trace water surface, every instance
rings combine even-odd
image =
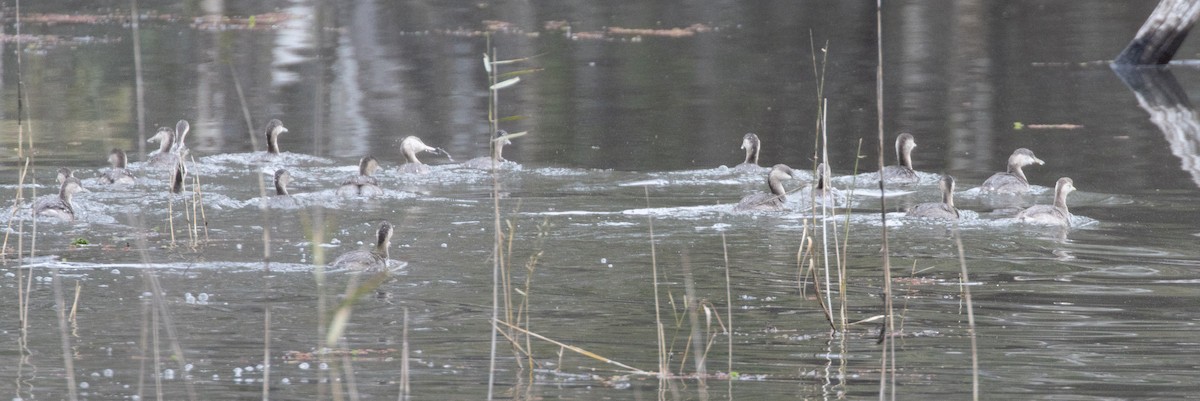
[[[310,399],[336,391],[390,399],[399,393],[404,310],[408,311],[411,392],[419,399],[481,399],[488,392],[496,189],[508,261],[524,321],[533,332],[645,371],[656,371],[654,267],[673,373],[694,374],[696,348],[712,341],[703,364],[711,379],[659,381],[531,339],[534,369],[501,338],[494,391],[502,397],[596,399],[749,399],[874,397],[880,382],[879,322],[864,323],[832,335],[811,282],[798,283],[797,252],[805,241],[848,244],[828,260],[845,259],[847,320],[854,321],[882,314],[880,191],[847,177],[876,168],[875,10],[868,4],[721,2],[690,6],[657,2],[333,3],[300,1],[223,5],[140,4],[146,136],[139,132],[131,31],[126,19],[44,23],[45,14],[124,15],[124,3],[100,10],[54,1],[25,6],[25,44],[3,43],[4,180],[0,197],[15,198],[23,159],[17,156],[17,59],[20,51],[25,135],[33,135],[35,148],[23,195],[55,193],[54,169],[75,168],[92,192],[76,195],[77,222],[38,221],[35,258],[27,206],[10,219],[9,249],[20,239],[26,258],[3,264],[4,352],[13,361],[0,371],[12,398],[66,398],[67,387],[54,281],[77,317],[65,327],[77,391],[90,399],[147,398],[159,387],[169,399],[219,399],[260,397],[265,380],[273,398]],[[903,207],[938,199],[937,175],[957,177],[961,236],[975,313],[981,388],[987,399],[1189,398],[1195,391],[1198,217],[1194,138],[1165,131],[1136,95],[1102,62],[1118,53],[1153,6],[1144,2],[910,2],[888,3],[883,14],[885,159],[894,164],[891,140],[902,130],[916,135],[915,166],[926,178],[917,186],[888,189],[886,201],[896,320],[896,379],[899,398],[966,398],[971,390],[971,345],[953,225],[903,218]],[[762,163],[814,169],[819,88],[828,99],[828,161],[851,203],[820,219],[798,191],[783,213],[731,213],[740,197],[767,189],[762,176],[729,170],[742,160],[741,136],[753,131],[763,139]],[[530,132],[504,151],[519,167],[497,173],[458,169],[445,155],[421,155],[433,172],[420,176],[401,174],[400,139],[412,134],[462,160],[487,154],[487,81],[481,63],[489,31],[500,58],[537,56],[505,70],[538,69],[499,95],[503,129]],[[340,346],[355,352],[311,360],[354,274],[316,267],[343,253],[369,246],[382,219],[398,227],[390,255],[406,264],[355,304]],[[139,165],[153,146],[144,137],[183,118],[194,127],[188,138],[201,191],[169,196],[165,172]],[[1047,163],[1025,169],[1035,189],[1027,196],[998,201],[975,190],[1018,146],[1032,149]],[[1076,226],[1069,230],[1021,226],[1010,219],[1015,208],[1052,201],[1054,181],[1071,176],[1079,190],[1068,199]],[[366,153],[381,160],[382,197],[342,200],[332,193]],[[112,147],[126,148],[140,178],[133,188],[109,188],[93,181]],[[263,163],[246,162],[265,148],[260,132],[247,128],[239,86],[253,127],[279,117],[290,130],[279,140],[286,154]],[[300,208],[260,208],[276,168],[289,169]],[[1199,91],[1192,68],[1171,69],[1185,94]],[[28,330],[21,331],[16,300],[28,284]],[[201,212],[206,225],[188,230],[187,215]],[[208,24],[205,14],[234,17],[221,27]],[[813,56],[825,61],[823,80],[814,75]],[[727,341],[733,341],[733,380],[729,380]],[[171,356],[173,342],[184,352],[182,364]],[[799,178],[785,183],[790,190],[811,184]],[[702,305],[692,323],[686,302]],[[629,35],[615,28],[658,30]],[[1197,53],[1188,42],[1181,57]]]

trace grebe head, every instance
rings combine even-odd
[[[124,151],[118,148],[113,148],[110,152],[108,159],[108,161],[112,167],[118,169],[122,169],[126,168],[127,162],[127,157]]]
[[[74,178],[73,171],[68,168],[64,167],[60,167],[56,172],[56,183],[63,184],[69,178]]]
[[[1068,194],[1076,190],[1073,184],[1073,179],[1066,177],[1062,177],[1056,182],[1055,191],[1055,206],[1067,209],[1066,202],[1066,198]]]
[[[274,179],[276,190],[276,195],[288,195],[287,186],[292,180],[292,178],[287,170],[283,169],[278,169],[274,175]]]
[[[60,189],[60,197],[69,200],[72,195],[79,192],[88,192],[88,190],[82,186],[81,182],[78,178],[72,177],[67,177],[62,185]]]
[[[502,156],[503,147],[507,145],[511,145],[511,141],[507,138],[508,132],[502,129],[496,131],[496,138],[492,140],[492,158],[498,161],[502,161],[504,160]]]
[[[185,138],[187,134],[190,130],[190,124],[186,120],[181,119],[177,123],[175,130],[175,134],[177,135],[177,139],[178,143],[183,144]]]
[[[376,252],[381,254],[386,258],[390,258],[389,253],[390,243],[393,233],[393,227],[389,222],[385,221],[380,224],[377,234],[377,241]]]
[[[777,164],[773,166],[769,175],[777,176],[781,179],[788,178],[795,178],[794,170],[788,166],[784,164]]]
[[[939,188],[944,192],[953,192],[955,188],[955,180],[952,176],[948,175],[943,175],[942,179],[939,182]]]
[[[505,130],[501,129],[496,132],[496,139],[494,139],[497,144],[506,145],[512,145],[511,141],[506,137],[509,133]]]
[[[943,196],[943,203],[948,205],[953,206],[953,194],[955,190],[955,180],[952,176],[948,175],[943,175],[942,179],[939,182],[939,186],[942,192]]]
[[[177,123],[174,132],[173,146],[172,146],[171,151],[176,154],[181,158],[185,156],[188,151],[185,140],[186,136],[190,130],[190,124],[185,120],[180,119]]]
[[[760,141],[756,134],[752,133],[748,133],[744,135],[741,149],[746,150],[746,156],[745,163],[757,164],[761,145]]]
[[[373,174],[380,167],[376,159],[372,156],[365,156],[360,159],[359,168],[359,174],[365,176],[369,176]]]
[[[909,133],[902,133],[897,136],[895,145],[898,164],[912,169],[911,155],[912,149],[917,146],[914,137]]]
[[[155,135],[148,139],[147,142],[159,142],[160,147],[159,152],[166,152],[170,150],[174,142],[174,138],[175,132],[169,127],[160,127],[157,131]]]
[[[786,194],[786,192],[781,182],[783,180],[789,178],[794,178],[794,170],[785,164],[775,164],[772,168],[768,175],[767,181],[773,195],[782,196]]]
[[[1008,162],[1010,166],[1014,166],[1021,167],[1033,164],[1043,165],[1044,161],[1036,157],[1032,151],[1026,148],[1019,148],[1010,156]]]
[[[283,126],[282,122],[278,119],[271,119],[264,128],[264,135],[266,136],[268,153],[273,154],[278,154],[280,150],[278,143],[278,138],[280,134],[288,132],[287,128]]]

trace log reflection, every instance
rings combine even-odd
[[[1170,144],[1171,152],[1181,160],[1183,170],[1191,174],[1193,182],[1200,188],[1200,120],[1187,95],[1179,84],[1171,71],[1165,67],[1157,66],[1133,67],[1113,64],[1112,69],[1135,94],[1140,107],[1150,114],[1150,121],[1158,127]]]

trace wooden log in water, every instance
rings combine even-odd
[[[1172,59],[1190,30],[1200,16],[1200,0],[1160,0],[1158,5],[1137,33],[1135,37],[1114,61],[1114,64],[1127,65],[1143,65],[1166,64]]]

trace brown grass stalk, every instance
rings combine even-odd
[[[734,335],[732,332],[733,323],[732,306],[734,301],[732,296],[730,274],[730,269],[727,245],[726,237],[723,231],[721,235],[722,241],[722,247],[725,270],[726,310],[728,326],[726,330],[726,334],[728,338],[727,361],[727,374],[733,374],[733,341]],[[732,394],[730,394],[729,399],[732,400]]]
[[[658,371],[660,375],[660,379],[665,379],[669,373],[668,360],[668,356],[666,348],[665,329],[662,323],[659,291],[658,272],[653,226],[653,215],[647,214],[652,267],[652,280],[655,308],[655,319],[658,344]],[[643,187],[648,208],[650,207],[648,189],[648,187]]]
[[[670,373],[665,371],[653,372],[638,369],[623,363],[599,355],[581,348],[554,340],[523,328],[498,320],[493,322],[499,326],[504,326],[512,330],[523,333],[558,346],[562,348],[593,359],[625,369],[626,373],[648,376],[654,375],[659,376],[665,376]],[[499,331],[497,326],[497,333]]]
[[[890,265],[886,209],[885,181],[881,175],[884,168],[884,116],[883,93],[883,59],[882,18],[882,0],[876,0],[877,67],[876,72],[876,100],[878,145],[877,152],[878,169],[881,173],[879,178],[880,200],[880,211],[882,230],[882,246],[883,294],[886,319],[885,323],[881,361],[879,397],[882,401],[889,392],[889,383],[891,397],[894,401],[896,395],[895,382],[895,348],[894,341],[890,341],[891,332],[895,326],[893,311],[892,284]]]
[[[968,322],[968,328],[971,350],[972,372],[972,400],[979,400],[980,393],[979,372],[979,361],[977,343],[977,334],[970,289],[968,272],[965,260],[965,254],[957,222],[954,227],[954,234],[958,255],[960,267],[960,285],[963,297],[966,303]]]
[[[18,243],[17,258],[20,259],[23,251],[23,236],[24,220],[16,220],[16,214],[20,210],[24,203],[24,188],[25,182],[31,162],[31,158],[25,158],[25,161],[19,173],[17,190],[14,198],[7,225],[8,229],[5,232],[3,245],[0,249],[0,255],[6,264],[9,253],[9,236],[12,231],[12,225],[15,220],[19,226],[18,229]]]
[[[68,335],[65,299],[63,297],[63,291],[58,268],[52,268],[53,288],[55,299],[56,311],[65,376],[68,392],[68,396],[70,400],[78,400],[78,397],[74,365],[73,363],[74,359],[71,349],[70,335]]]
[[[409,321],[408,316],[409,310],[406,306],[403,310],[402,339],[401,364],[401,368],[399,384],[399,394],[398,401],[403,401],[409,399],[411,395],[411,391],[409,378],[410,374],[410,366],[409,357],[410,351],[408,335],[408,327]]]

